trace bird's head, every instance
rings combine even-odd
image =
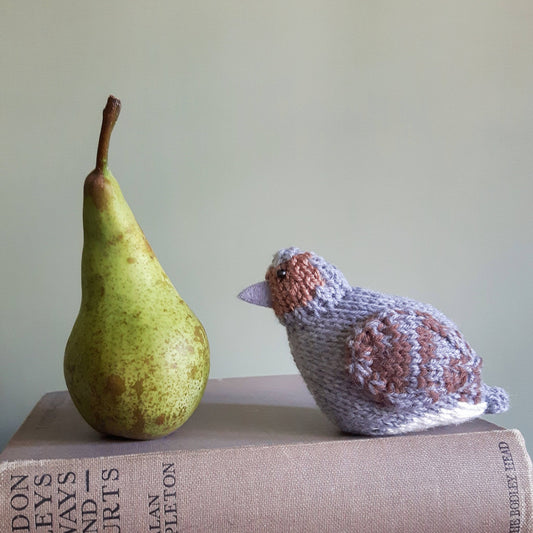
[[[275,254],[273,260],[266,273],[265,280],[245,288],[238,297],[247,302],[267,307],[272,307],[280,322],[285,325],[291,317],[296,317],[309,313],[317,315],[334,306],[345,293],[349,285],[341,272],[322,258],[311,252],[304,252],[296,248],[287,248],[279,251]]]

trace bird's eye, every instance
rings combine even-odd
[[[276,274],[278,279],[281,280],[285,279],[287,273],[285,269],[279,269]]]

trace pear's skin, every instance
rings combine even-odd
[[[171,433],[185,422],[197,407],[203,394],[209,373],[209,345],[203,326],[177,292],[159,263],[124,198],[117,182],[106,166],[101,170],[96,170],[85,179],[83,210],[84,240],[82,259],[82,298],[79,313],[66,346],[64,360],[64,375],[71,398],[84,419],[95,429],[103,433],[133,439],[152,439]]]

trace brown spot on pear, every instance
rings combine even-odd
[[[107,392],[113,397],[121,396],[126,390],[124,379],[119,375],[111,374],[107,379],[105,390]]]
[[[138,379],[133,387],[134,390],[139,397],[142,396],[143,390],[143,383],[144,379]]]
[[[194,341],[202,345],[205,341],[205,332],[203,328],[203,327],[199,324],[195,326],[194,331]]]
[[[133,413],[134,419],[135,421],[132,427],[130,429],[128,433],[135,436],[134,438],[138,439],[143,440],[147,438],[145,431],[145,418],[143,413],[140,408],[136,408]]]
[[[124,234],[122,232],[115,235],[111,236],[107,242],[110,245],[116,245],[121,242],[124,238]]]
[[[112,193],[112,189],[106,177],[100,172],[96,170],[87,176],[84,185],[84,197],[90,198],[93,202],[95,207],[100,211],[104,211],[107,207],[109,198]]]

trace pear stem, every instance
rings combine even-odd
[[[111,95],[108,99],[105,107],[103,111],[103,117],[98,146],[96,162],[96,170],[102,173],[107,166],[109,145],[112,131],[120,113],[121,103],[119,99]]]

